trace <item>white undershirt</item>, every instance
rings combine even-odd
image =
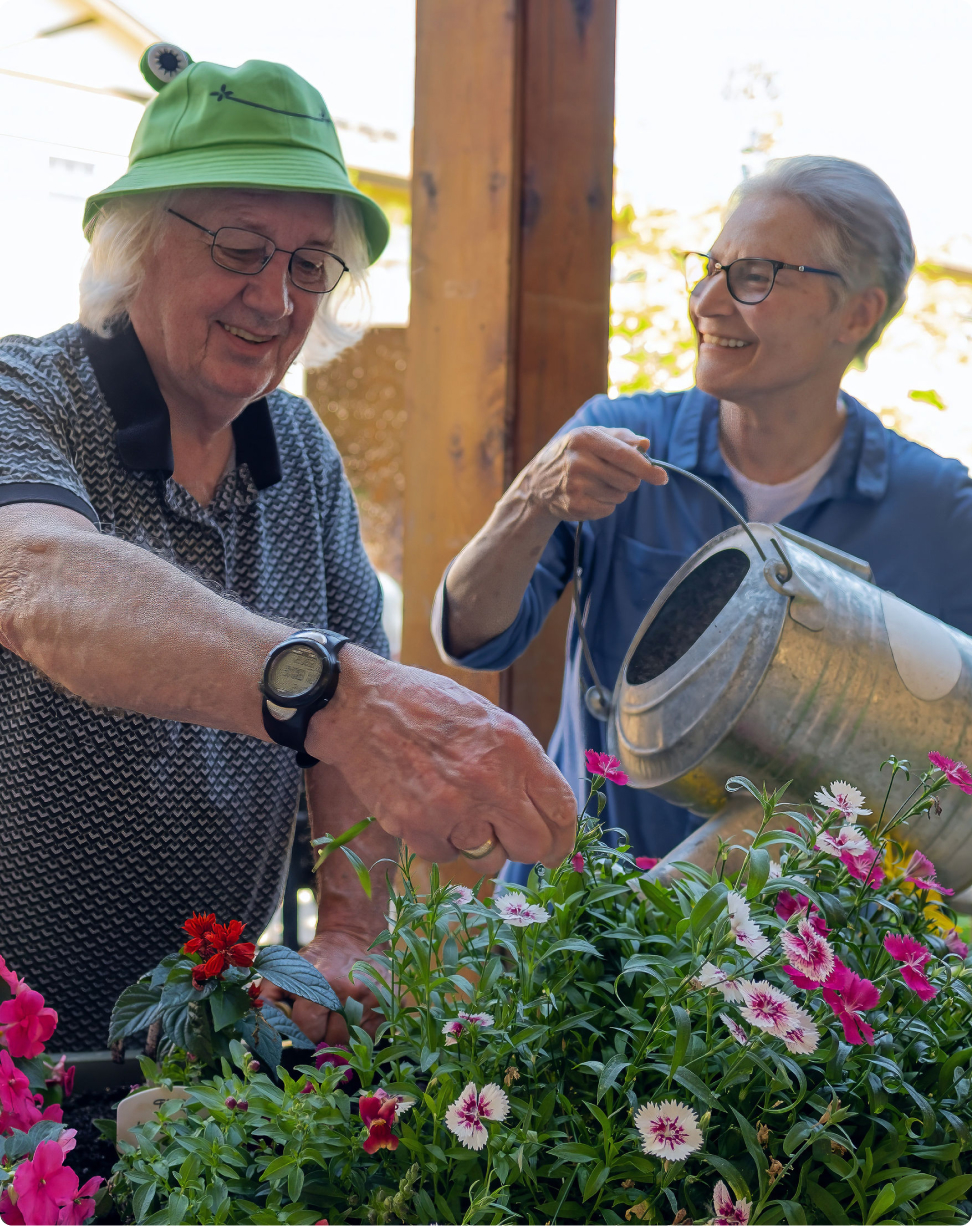
[[[824,455],[808,469],[788,481],[776,484],[766,484],[749,479],[727,459],[723,452],[723,458],[736,485],[744,497],[747,517],[750,521],[765,523],[778,523],[803,504],[829,469],[839,449],[842,439],[842,432]],[[843,405],[838,397],[838,407],[843,416]]]

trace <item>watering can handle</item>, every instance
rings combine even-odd
[[[594,684],[585,694],[585,704],[591,715],[605,722],[610,716],[612,697],[600,682],[590,651],[581,608],[580,569],[580,545],[582,522],[578,521],[575,531],[573,562],[573,597],[574,615],[585,660]],[[688,478],[712,494],[724,508],[733,516],[749,537],[761,560],[766,563],[766,555],[744,517],[724,496],[709,483],[695,474],[673,464],[652,458],[650,462],[656,466]],[[786,582],[792,577],[792,566],[775,537],[773,543],[787,569]]]

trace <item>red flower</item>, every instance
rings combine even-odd
[[[182,925],[192,938],[183,945],[183,954],[198,955],[202,960],[202,964],[193,968],[192,977],[194,986],[199,990],[209,978],[219,978],[230,965],[248,967],[252,965],[256,951],[256,944],[239,941],[245,926],[240,920],[233,920],[225,926],[217,922],[213,913],[205,915],[194,914]]]
[[[583,855],[578,852],[571,857],[571,864],[574,871],[580,874],[584,872],[585,866],[585,861]]]
[[[204,914],[194,913],[183,925],[184,930],[192,937],[183,947],[183,953],[189,954],[202,952],[206,944],[208,935],[216,920],[214,913]]]
[[[873,1044],[874,1030],[863,1018],[863,1010],[876,1008],[881,994],[873,983],[856,975],[839,960],[835,960],[835,966],[823,989],[822,995],[842,1024],[846,1041],[851,1045]]]
[[[256,1010],[261,1010],[264,1004],[263,1000],[260,996],[260,987],[259,983],[252,983],[248,986],[247,991],[252,1003],[252,1007]]]
[[[586,763],[587,769],[591,774],[602,777],[618,785],[622,786],[628,784],[628,777],[620,768],[620,761],[611,755],[590,749],[586,753]]]
[[[391,1125],[396,1117],[397,1099],[393,1096],[376,1096],[364,1096],[359,1099],[359,1112],[362,1122],[368,1127],[368,1135],[363,1144],[366,1153],[372,1154],[382,1147],[394,1151],[398,1146],[400,1139],[391,1132]]]
[[[928,757],[934,766],[942,770],[950,782],[966,793],[972,795],[972,773],[964,763],[956,762],[937,752],[929,752]]]
[[[21,982],[15,997],[0,1004],[0,1027],[12,1057],[31,1059],[42,1053],[46,1042],[51,1036],[57,1024],[57,1012],[45,1006],[44,997]]]

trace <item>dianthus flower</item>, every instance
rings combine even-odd
[[[781,890],[777,896],[776,915],[785,922],[789,921],[794,915],[805,914],[809,907],[809,921],[814,930],[820,935],[824,937],[828,935],[829,930],[816,904],[811,904],[809,898],[803,895],[794,896],[788,890]]]
[[[873,983],[856,975],[837,959],[835,967],[823,989],[822,996],[842,1024],[846,1041],[853,1045],[872,1044],[874,1035],[873,1028],[863,1019],[863,1011],[876,1008],[881,994]]]
[[[698,1124],[698,1117],[692,1109],[674,1100],[668,1100],[659,1104],[649,1103],[642,1106],[634,1117],[634,1123],[641,1136],[643,1152],[672,1161],[684,1159],[701,1147],[703,1139]]]
[[[825,831],[818,835],[814,849],[839,858],[846,852],[865,853],[870,849],[871,845],[867,837],[861,829],[853,825],[844,825],[835,832]]]
[[[510,891],[495,901],[496,910],[502,920],[514,927],[524,927],[532,925],[546,923],[551,917],[545,908],[528,902],[524,895],[517,891]]]
[[[921,889],[935,891],[941,895],[952,895],[954,890],[946,888],[937,882],[937,871],[933,862],[920,851],[914,851],[905,869],[905,881]]]
[[[937,752],[929,752],[928,757],[934,766],[943,771],[950,783],[960,788],[963,792],[972,795],[972,774],[966,764],[955,761]]]
[[[888,934],[883,941],[885,950],[901,965],[901,975],[906,985],[918,995],[921,1000],[928,1001],[937,996],[937,990],[930,982],[924,970],[932,955],[930,950],[920,942],[909,936]]]
[[[494,1019],[493,1015],[486,1013],[470,1013],[458,1009],[457,1017],[445,1021],[442,1027],[442,1033],[447,1035],[446,1046],[455,1045],[459,1036],[465,1032],[469,1026],[475,1026],[481,1028],[493,1027]]]
[[[467,905],[473,902],[474,896],[472,889],[463,885],[451,885],[449,893],[450,901],[461,906]]]
[[[969,947],[962,939],[957,928],[951,928],[946,933],[944,937],[945,945],[949,952],[958,956],[964,961],[968,957]]]
[[[713,1194],[714,1216],[712,1220],[712,1226],[747,1226],[750,1219],[751,1203],[743,1198],[734,1203],[731,1195],[725,1183],[721,1180],[716,1184]]]
[[[45,1006],[44,997],[21,982],[15,995],[0,1005],[0,1029],[11,1055],[16,1058],[32,1059],[42,1053],[57,1024],[57,1014],[55,1010]]]
[[[824,983],[834,968],[834,953],[826,939],[818,934],[807,920],[803,919],[799,922],[796,933],[784,931],[780,934],[780,941],[790,964],[809,979],[817,983]]]
[[[620,768],[620,761],[614,756],[591,749],[586,752],[586,764],[588,772],[596,777],[600,776],[620,786],[627,785],[628,777]]]
[[[867,883],[872,889],[877,890],[885,879],[885,870],[880,862],[881,858],[879,849],[869,846],[867,850],[861,852],[845,851],[840,855],[840,859],[850,875],[856,879]]]
[[[781,1036],[785,1045],[790,1052],[804,1054],[810,1054],[815,1051],[819,1043],[819,1031],[813,1020],[805,1010],[796,1008],[792,1019],[788,1027]]]
[[[762,1030],[781,1038],[787,1030],[792,1028],[796,1018],[797,1008],[788,996],[776,986],[764,981],[748,983],[743,990],[745,1004],[740,1011],[745,1019]]]
[[[730,1034],[735,1041],[742,1046],[746,1046],[749,1041],[749,1036],[742,1026],[732,1018],[726,1014],[720,1013],[719,1018],[725,1024],[728,1029]]]
[[[770,944],[757,923],[750,918],[750,908],[745,899],[735,891],[728,891],[727,904],[731,931],[737,943],[752,956],[761,960],[770,949]]]
[[[863,806],[865,798],[859,790],[843,781],[834,781],[830,786],[830,791],[822,788],[817,791],[814,798],[821,806],[831,812],[836,811],[840,812],[845,822],[854,823],[859,815],[870,815],[871,811]]]
[[[505,1092],[498,1086],[492,1083],[486,1085],[478,1092],[474,1082],[469,1082],[460,1095],[447,1109],[445,1118],[447,1126],[466,1149],[479,1150],[485,1146],[488,1136],[486,1122],[503,1120],[509,1112],[509,1101]]]

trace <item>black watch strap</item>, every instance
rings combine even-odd
[[[328,630],[301,631],[287,639],[285,643],[298,643],[313,639],[327,648],[333,664],[329,684],[313,701],[303,705],[282,707],[270,700],[264,695],[262,703],[262,717],[265,730],[272,740],[296,751],[297,766],[305,770],[317,764],[319,760],[306,752],[304,745],[311,717],[328,704],[336,691],[340,673],[338,654],[342,646],[349,641],[347,637]],[[278,644],[276,650],[284,644]]]

